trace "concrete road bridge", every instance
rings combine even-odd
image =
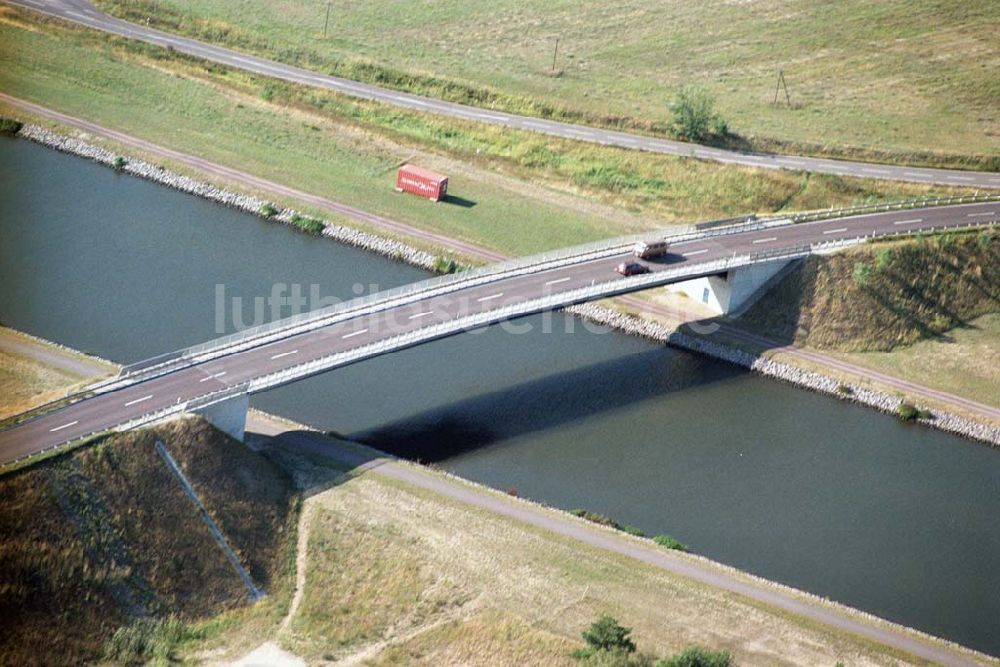
[[[6,466],[104,432],[134,428],[187,412],[200,412],[229,433],[241,438],[249,395],[356,362],[484,326],[566,306],[670,284],[704,280],[699,286],[724,312],[742,309],[790,262],[814,253],[830,252],[873,239],[995,224],[1000,220],[1000,195],[930,202],[912,202],[849,210],[820,212],[781,219],[752,219],[621,238],[552,252],[414,283],[246,330],[126,367],[118,377],[91,387],[0,432],[0,466]],[[649,272],[625,277],[614,271],[619,263],[631,261],[634,242],[664,237],[672,243],[669,255],[643,263]]]

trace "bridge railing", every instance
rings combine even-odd
[[[298,364],[250,381],[248,391],[255,392],[270,389],[315,374],[346,365],[388,352],[403,349],[421,343],[518,317],[677,281],[716,274],[760,261],[802,257],[815,250],[814,246],[805,245],[767,253],[746,253],[717,260],[624,278],[620,277],[582,287],[500,307],[464,317],[423,327],[373,343]],[[854,238],[844,241],[832,241],[817,245],[826,248],[841,247],[862,242],[864,238]]]
[[[663,237],[674,243],[750,231],[788,224],[905,209],[1000,200],[1000,194],[949,196],[814,211],[783,217],[758,217],[734,218],[696,225],[682,230],[661,230],[625,236],[538,254],[446,276],[441,276],[356,298],[342,303],[249,328],[184,349],[157,356],[125,367],[119,376],[88,387],[88,391],[104,391],[117,388],[179,368],[350,318],[467,288],[475,285],[624,252],[637,241]]]
[[[342,320],[485,283],[607,256],[623,252],[640,240],[663,238],[673,243],[758,229],[785,223],[784,219],[762,219],[749,216],[718,221],[721,225],[708,228],[693,226],[679,230],[656,230],[552,251],[445,276],[441,276],[356,298],[325,308],[303,313],[246,329],[193,346],[138,362],[124,367],[118,377],[87,387],[92,391],[103,391],[173,370],[188,364],[253,346],[264,344],[270,340],[306,331]]]
[[[981,194],[977,193],[970,195],[960,195],[945,197],[930,197],[847,207],[823,209],[790,214],[788,218],[794,222],[807,222],[819,220],[901,210],[993,201],[1000,201],[1000,193]]]

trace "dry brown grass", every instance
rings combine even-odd
[[[66,395],[81,383],[80,378],[58,370],[22,356],[0,351],[0,415],[0,419],[15,415]]]
[[[568,638],[533,627],[520,617],[497,611],[487,611],[467,618],[453,620],[430,629],[408,640],[391,646],[380,653],[371,663],[381,667],[397,665],[457,666],[490,664],[499,667],[520,667],[524,665],[571,665],[578,664],[568,655],[579,645]]]
[[[849,351],[886,351],[936,337],[975,318],[1000,311],[1000,234],[995,229],[972,233],[949,233],[926,239],[867,245],[828,257],[812,257],[786,277],[740,319],[740,325],[786,342],[826,349]],[[857,265],[867,266],[871,272],[867,284],[854,278]]]
[[[0,419],[15,415],[64,396],[68,393],[80,389],[84,384],[116,371],[115,365],[79,353],[67,350],[9,328],[0,327]],[[50,363],[54,358],[59,363]]]
[[[693,643],[734,652],[740,664],[833,664],[840,659],[851,665],[894,664],[897,658],[856,640],[747,603],[741,599],[639,563],[380,476],[377,471],[342,481],[312,500],[319,508],[310,539],[310,575],[303,604],[314,611],[297,619],[286,647],[314,659],[326,657],[386,664],[560,664],[580,642],[579,633],[601,613],[609,612],[631,627],[640,649],[665,656]]]
[[[295,497],[288,480],[262,457],[196,419],[186,419],[151,429],[113,436],[100,443],[0,478],[0,616],[4,629],[0,643],[0,664],[64,664],[94,661],[115,629],[144,613],[160,616],[172,614],[192,624],[231,609],[230,618],[246,606],[246,590],[192,505],[152,445],[162,438],[202,494],[202,500],[257,581],[269,589],[269,599],[254,608],[265,626],[276,623],[290,587],[288,557],[294,548]],[[199,635],[209,635],[222,626],[215,620],[208,628],[200,626]]]

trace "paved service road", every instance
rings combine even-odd
[[[249,349],[235,352],[87,399],[0,432],[0,465],[164,408],[308,362],[438,324],[532,300],[618,279],[613,267],[632,256],[624,253],[614,256],[583,261],[558,268],[495,280],[344,320]],[[811,243],[934,228],[953,228],[998,221],[1000,210],[998,201],[898,211],[783,226],[676,243],[666,260],[646,263],[653,272],[688,267],[687,277],[701,275],[706,264],[738,254],[793,248]]]
[[[401,107],[577,140],[680,156],[685,156],[753,167],[798,170],[847,176],[984,188],[1000,188],[1000,173],[910,167],[826,159],[734,151],[500,112],[428,98],[326,75],[156,30],[111,17],[98,10],[85,0],[6,0],[11,3],[30,8],[93,28],[154,44],[218,63],[297,83],[325,88],[349,95]]]

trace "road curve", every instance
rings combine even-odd
[[[625,252],[613,256],[586,260],[534,273],[515,275],[365,314],[189,366],[69,405],[0,432],[0,466],[95,432],[268,375],[442,323],[452,322],[509,306],[620,279],[613,267],[632,256]],[[710,263],[736,255],[796,248],[806,244],[895,234],[903,230],[910,231],[964,227],[1000,221],[1000,201],[878,213],[789,225],[674,243],[668,259],[647,263],[653,272],[689,268],[684,277],[702,275]],[[627,284],[621,290],[635,289]]]
[[[606,529],[595,527],[532,504],[481,490],[472,485],[454,481],[427,471],[418,466],[399,462],[390,458],[372,458],[351,450],[319,433],[299,430],[290,431],[278,421],[261,414],[252,413],[248,418],[248,430],[268,439],[265,446],[291,449],[332,459],[343,465],[354,466],[358,471],[375,470],[379,474],[481,509],[614,553],[634,559],[663,570],[728,592],[895,649],[924,660],[951,667],[966,667],[994,663],[987,656],[937,643],[907,628],[885,621],[864,621],[842,607],[827,605],[791,589],[742,576],[708,560],[674,553],[644,544]]]
[[[1000,173],[967,171],[877,164],[820,158],[735,151],[495,111],[424,97],[318,73],[120,20],[101,12],[85,0],[3,0],[95,29],[157,45],[228,66],[305,85],[320,87],[348,95],[405,108],[576,140],[646,151],[760,168],[796,170],[845,176],[980,188],[1000,188]]]

